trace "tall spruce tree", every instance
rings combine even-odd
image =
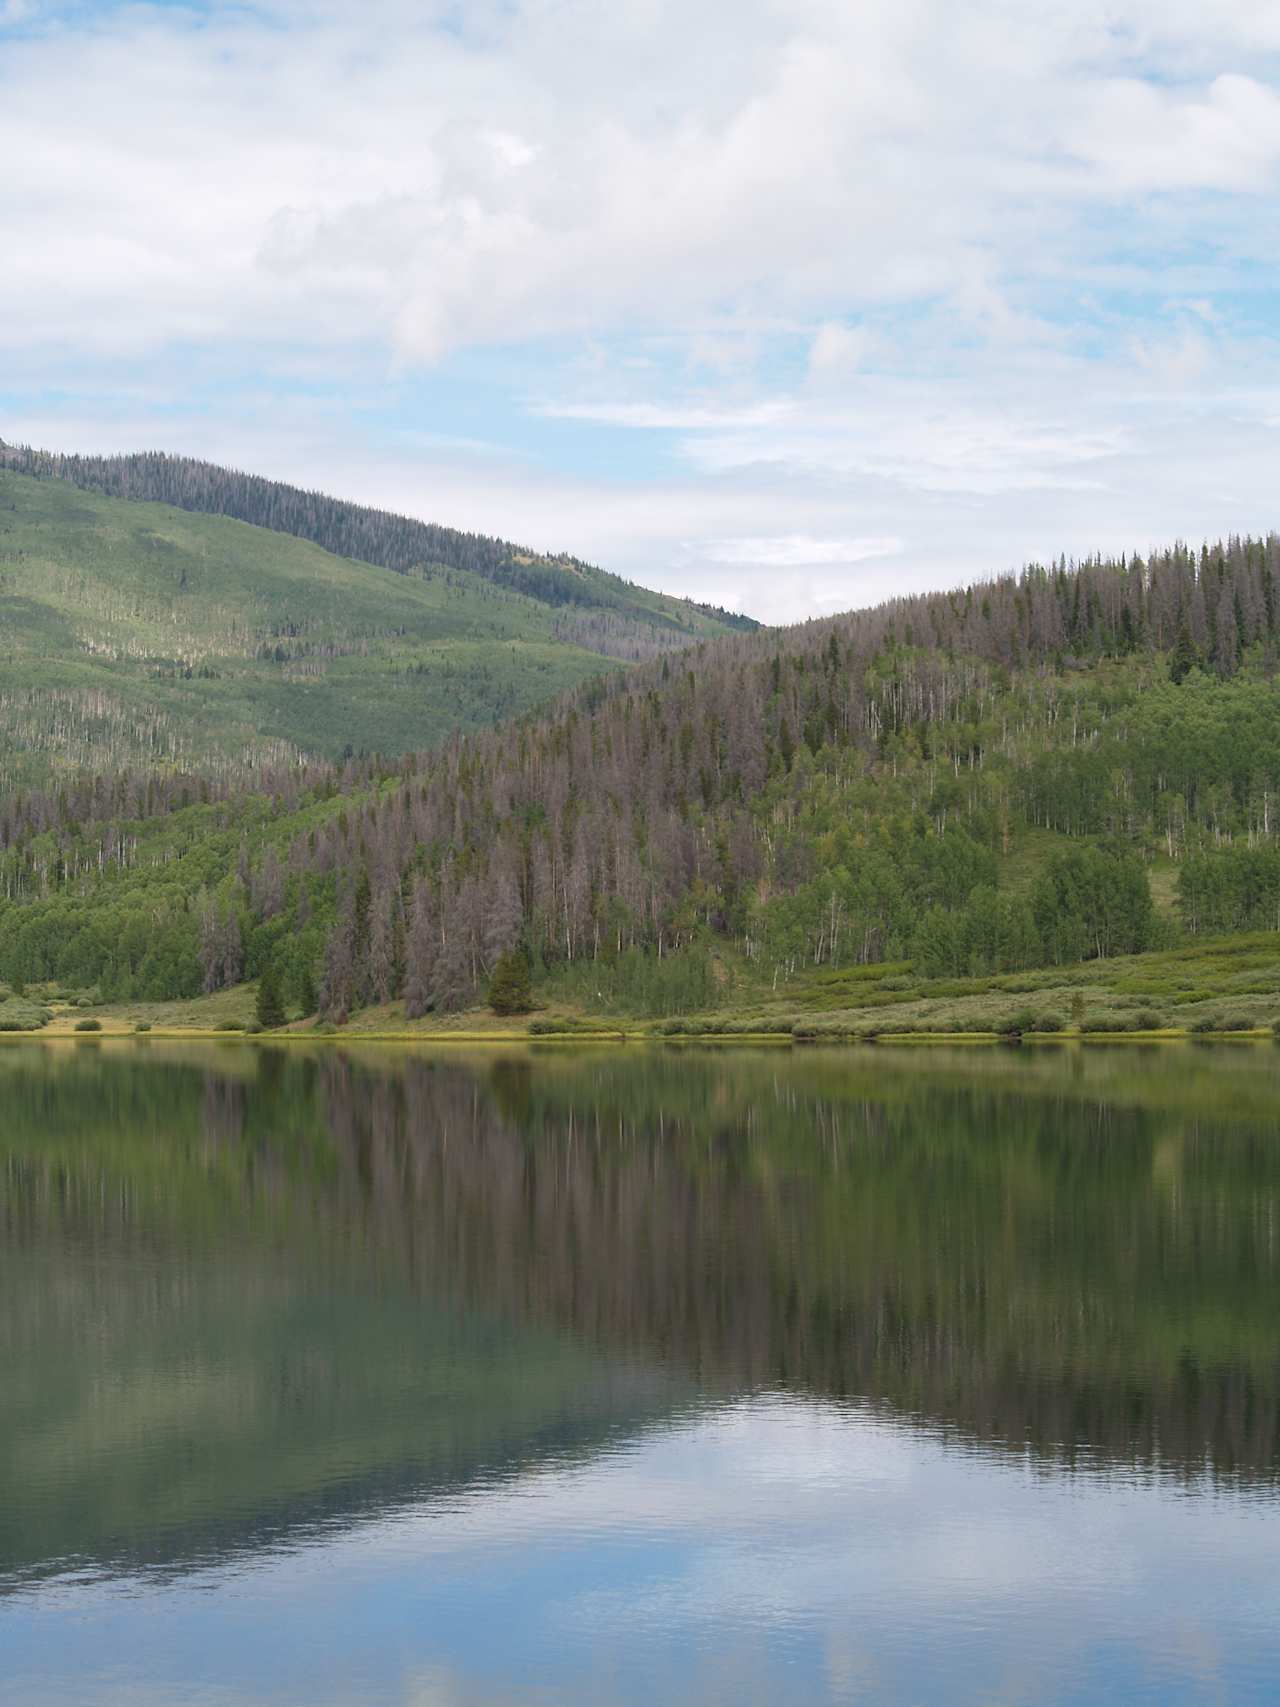
[[[1188,622],[1184,616],[1180,624],[1169,668],[1170,680],[1176,684],[1180,684],[1197,664],[1199,660]]]
[[[489,1005],[497,1015],[510,1015],[527,1012],[532,1004],[532,993],[529,967],[525,955],[518,950],[512,950],[502,955],[495,965],[489,984]]]
[[[277,1029],[286,1022],[286,1014],[274,965],[269,961],[260,975],[256,1000],[256,1015],[258,1023],[266,1030]]]

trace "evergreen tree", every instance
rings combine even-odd
[[[265,1030],[275,1030],[286,1022],[286,1014],[273,962],[267,962],[259,978],[256,1001],[256,1019]]]
[[[1184,618],[1179,626],[1177,637],[1169,668],[1170,679],[1175,684],[1180,684],[1197,664],[1199,660],[1187,620]]]
[[[309,1017],[316,1012],[318,1005],[318,997],[310,961],[305,960],[297,976],[296,995],[301,1017]]]
[[[495,965],[489,984],[489,1005],[496,1014],[509,1015],[527,1012],[532,1004],[532,992],[529,968],[526,958],[519,950],[512,950],[502,955]]]

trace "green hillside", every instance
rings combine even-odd
[[[550,1009],[661,1021],[721,1013],[773,1032],[819,1019],[833,1035],[909,1030],[1251,1029],[1277,1018],[1280,970],[1280,537],[1069,568],[1032,566],[1016,577],[780,631],[728,636],[585,685],[543,713],[394,761],[276,772],[255,782],[122,772],[21,796],[0,791],[0,977],[43,1002],[91,991],[129,1003],[209,998],[270,972],[291,1010],[343,1025],[365,1010],[416,1021],[482,1004],[499,960]],[[1234,940],[1248,947],[1247,965],[1214,946],[1212,967],[1177,958],[1184,950]]]
[[[299,754],[335,760],[350,752],[405,752],[522,711],[628,657],[645,657],[720,630],[716,617],[638,588],[630,599],[556,606],[465,568],[425,565],[404,573],[334,555],[311,542],[237,520],[81,490],[62,478],[37,478],[0,468],[0,784],[37,780],[52,767],[192,766],[211,770]]]

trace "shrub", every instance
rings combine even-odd
[[[150,1032],[152,1028],[150,1021],[140,1021],[135,1024],[134,1029],[135,1033],[142,1034]]]
[[[102,1028],[100,1020],[91,1018],[82,1018],[75,1023],[74,1030],[81,1033],[91,1033],[100,1032]]]
[[[1111,1012],[1096,1012],[1085,1016],[1081,1028],[1085,1033],[1122,1033],[1135,1029],[1131,1015],[1113,1011]]]
[[[618,1035],[618,1025],[609,1025],[595,1020],[570,1016],[535,1018],[528,1023],[527,1030],[529,1035]]]
[[[81,995],[76,1001],[77,1008],[83,1009],[91,1007],[93,1004],[90,997]]]
[[[998,989],[1009,994],[1029,994],[1049,987],[1060,986],[1064,980],[1062,973],[1054,970],[1044,971],[1005,976],[992,981],[992,989]]]
[[[1215,1033],[1236,1033],[1252,1030],[1261,1022],[1253,1016],[1241,1013],[1229,1014],[1202,1014],[1194,1020],[1190,1028],[1192,1032],[1201,1035]]]
[[[0,1003],[0,1031],[8,1033],[35,1031],[44,1026],[52,1016],[50,1010],[41,1005],[17,996],[11,996],[8,1000]]]
[[[1065,1030],[1066,1023],[1062,1016],[1052,1013],[1037,1015],[1031,1026],[1032,1031],[1043,1034],[1056,1034]]]
[[[218,1023],[215,1029],[219,1032],[242,1032],[244,1029],[244,1022],[232,1019],[228,1019]]]
[[[1160,1012],[1151,1008],[1141,1008],[1133,1016],[1137,1029],[1144,1030],[1157,1030],[1162,1028],[1165,1022],[1164,1017]]]
[[[992,1027],[999,1035],[1010,1038],[1019,1037],[1023,1034],[1034,1030],[1036,1024],[1035,1017],[1030,1010],[1024,1009],[995,1022]]]
[[[247,1023],[243,1028],[246,1035],[259,1035],[263,1033],[265,1029],[264,1025],[256,1020]]]

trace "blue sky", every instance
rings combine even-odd
[[[1280,9],[1242,0],[698,0],[363,0],[187,6],[0,1],[0,435],[70,449],[175,448],[595,559],[642,581],[788,620],[1001,570],[1028,559],[1277,526]]]

